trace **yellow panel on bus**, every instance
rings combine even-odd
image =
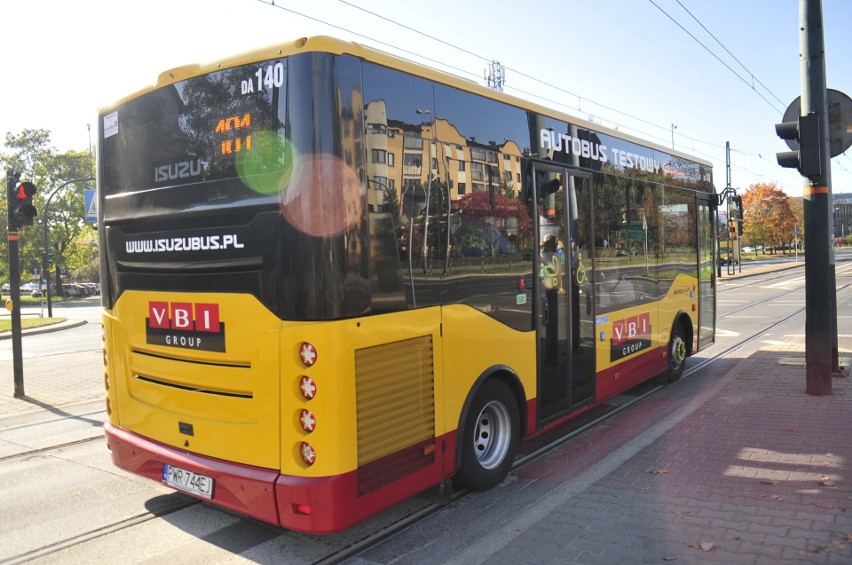
[[[279,448],[280,386],[278,377],[280,321],[249,295],[221,294],[199,294],[127,291],[122,295],[107,318],[110,340],[109,349],[111,393],[119,410],[110,422],[145,437],[192,452],[265,468],[277,468]]]

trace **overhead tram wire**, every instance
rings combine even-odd
[[[772,108],[782,114],[783,114],[783,110],[778,108],[769,100],[764,96],[752,85],[732,68],[709,48],[662,8],[653,0],[647,0],[653,5],[702,47],[715,58],[733,74],[748,86]]]
[[[730,57],[735,61],[759,84],[776,100],[785,107],[785,103],[779,98],[748,69],[700,20],[679,0],[675,0],[688,15],[694,19],[697,24],[721,46]]]
[[[486,62],[489,62],[489,60],[477,54],[458,46],[436,37],[430,35],[417,29],[402,23],[396,21],[345,0],[338,0],[339,2],[383,20],[437,42],[472,56],[482,59]]]
[[[449,65],[441,61],[427,57],[421,54],[402,48],[395,44],[388,43],[360,33],[302,13],[275,3],[275,0],[257,0],[267,5],[293,14],[310,20],[351,34],[374,42],[379,44],[442,66],[452,69],[465,74],[474,76],[478,79],[479,75],[460,68]]]
[[[574,106],[508,85],[507,88],[518,93],[561,107],[583,113],[581,106],[583,100],[598,107],[618,114],[641,123],[669,132],[669,127],[660,125],[590,99],[507,66],[506,69],[518,75],[578,99],[578,105]],[[490,59],[459,46],[382,15],[356,5],[347,0],[337,0],[342,3],[414,33],[489,63]],[[724,150],[726,146],[696,138],[677,132],[679,136],[694,143],[690,151],[712,160],[719,157],[699,150],[695,148],[695,142],[700,143],[719,150]],[[589,116],[599,118],[614,125],[617,129],[633,131],[642,136],[667,144],[669,139],[660,137],[601,116],[597,116],[590,113]],[[689,14],[723,49],[777,100],[781,101],[748,69],[688,10],[684,8]],[[768,178],[768,176],[741,166],[735,167],[758,178]],[[744,154],[758,157],[775,167],[774,163],[750,153],[742,152]],[[737,76],[743,80],[738,74],[728,67]],[[764,98],[767,103],[772,104]]]
[[[311,20],[361,37],[451,69],[479,78],[478,74],[465,70],[402,48],[397,46],[325,21],[275,4],[275,0],[258,0],[263,3]],[[628,118],[668,132],[670,127],[657,124],[582,96],[522,72],[512,67],[503,67],[508,70],[533,81],[578,99],[578,102],[585,101]],[[426,33],[404,24],[356,5],[346,0],[337,0],[341,3],[393,24],[397,26],[487,62],[492,60],[454,44]],[[557,101],[508,85],[509,89],[556,105],[583,113],[582,108]],[[647,137],[663,142],[668,143],[668,139],[652,135],[646,132],[600,116],[595,116],[607,121],[620,128],[631,130]],[[723,145],[702,140],[677,132],[677,135],[688,140],[705,144],[718,149],[724,149]]]
[[[670,128],[643,119],[607,105],[595,101],[525,73],[512,67],[504,66],[504,68],[518,75],[578,99],[578,106],[576,107],[552,100],[508,85],[509,88],[518,92],[583,113],[580,106],[582,101],[589,102],[599,107],[616,113],[645,124],[668,132]],[[342,3],[422,36],[487,62],[492,60],[449,42],[426,33],[356,5],[346,0],[337,0]],[[607,119],[610,123],[647,135],[646,133],[641,131]],[[699,140],[678,134],[684,137],[719,148],[724,148],[721,145]],[[668,140],[656,137],[655,139],[666,141]]]
[[[638,117],[615,108],[595,101],[530,75],[511,67],[505,66],[504,68],[518,75],[578,99],[578,106],[576,107],[510,86],[507,87],[520,93],[535,97],[541,100],[559,105],[583,113],[580,106],[582,101],[590,102],[596,106],[613,112],[653,127],[669,132],[669,127],[660,125]],[[338,0],[339,2],[402,28],[449,47],[482,60],[487,63],[491,61],[491,59],[397,21],[354,4],[346,0]],[[601,118],[620,127],[625,128],[658,140],[667,142],[667,139],[651,136],[645,132],[605,118]],[[718,148],[723,149],[721,145],[678,134],[682,137]]]
[[[479,79],[478,74],[445,63],[402,48],[398,46],[326,21],[276,4],[274,0],[257,0],[263,3],[290,13],[371,41],[393,49]],[[511,67],[504,67],[508,70],[533,81],[578,99],[578,104],[584,101],[653,127],[669,132],[669,126],[664,126],[651,122],[577,94],[522,72]],[[356,5],[346,0],[337,0],[342,3],[427,38],[489,63],[490,59],[461,47]],[[610,123],[618,129],[630,130],[648,138],[667,144],[669,140],[606,118],[588,114]],[[509,85],[508,88],[519,93],[562,107],[582,113],[582,109],[551,99]],[[713,160],[719,157],[695,149],[694,143],[698,142],[720,150],[724,149],[723,145],[702,140],[677,132],[680,137],[693,142],[692,152]],[[736,167],[760,178],[766,178],[766,175],[738,166]],[[720,59],[723,64],[748,85],[748,83]],[[767,103],[772,104],[764,98]]]

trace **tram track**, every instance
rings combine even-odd
[[[188,497],[172,498],[172,503],[161,508],[156,511],[150,511],[133,516],[109,525],[76,535],[61,541],[29,551],[4,561],[0,561],[0,565],[16,565],[45,557],[74,547],[139,525],[152,520],[163,517],[200,503],[201,501]]]
[[[358,542],[340,551],[316,561],[311,565],[336,565],[354,557],[378,545],[383,541],[412,527],[434,514],[446,506],[447,502],[435,502],[424,507],[417,512]],[[566,434],[555,438],[531,452],[518,457],[512,468],[512,473],[520,469],[609,419],[655,395],[665,388],[665,385],[656,385],[602,415],[589,421]],[[739,339],[722,350],[686,369],[681,379],[686,379],[751,343],[769,334],[778,327],[803,313],[806,309],[804,305],[791,313],[747,337]],[[747,306],[718,317],[722,318],[741,311],[758,306],[800,290],[794,289],[768,299],[752,303]],[[448,502],[453,502],[474,493],[472,491],[459,491],[453,493]],[[753,282],[748,285],[764,284],[784,277],[778,276]],[[840,275],[852,274],[852,264],[848,266]],[[852,286],[852,281],[836,288],[840,291]]]
[[[43,558],[146,523],[197,505],[202,501],[183,495],[168,497],[167,501],[154,510],[137,514],[122,520],[16,556],[2,562],[3,565],[13,565]],[[475,493],[467,490],[456,490],[442,497],[432,496],[433,500],[424,499],[424,503],[412,512],[342,548],[313,561],[313,565],[329,565],[341,563],[357,556],[398,534],[416,526],[447,506]],[[600,416],[586,422],[567,433],[554,438],[517,458],[511,472],[516,472],[557,448],[665,389],[665,385],[656,384],[646,388]],[[742,336],[719,352],[688,367],[682,378],[687,379],[738,350],[770,333],[783,324],[805,312],[804,304],[782,318],[748,336]],[[100,431],[97,435],[12,455],[0,457],[0,462],[53,453],[69,448],[90,443],[103,438]],[[766,300],[761,300],[719,316],[720,319],[802,290],[800,288],[787,291]],[[784,277],[763,278],[748,285],[764,284]],[[846,268],[837,275],[844,278],[852,273],[852,268]],[[837,287],[838,292],[852,286],[851,280]],[[272,527],[244,517],[239,517],[262,527]],[[292,531],[280,530],[282,536],[293,535]]]
[[[43,455],[47,455],[53,452],[58,452],[65,449],[94,442],[95,441],[104,439],[102,430],[96,435],[62,443],[48,446],[41,448],[32,449],[22,452],[0,457],[0,463],[17,460],[24,459],[35,456]]]
[[[786,289],[782,294],[769,296],[760,300],[752,302],[744,306],[717,316],[717,320],[726,318],[779,299],[802,290],[800,288]],[[735,290],[740,290],[745,287],[754,286],[766,286],[767,283],[788,277],[790,273],[788,271],[786,275],[782,275],[764,278],[757,281],[750,281],[733,287],[720,290],[719,292],[727,292]],[[852,273],[852,263],[844,262],[843,266],[835,275],[842,277]],[[837,288],[838,291],[845,288],[849,284]]]

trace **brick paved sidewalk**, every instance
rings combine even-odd
[[[805,394],[805,361],[803,347],[787,345],[764,349],[743,360],[717,384],[713,396],[615,470],[569,497],[483,562],[488,563],[767,563],[852,563],[852,378],[834,378],[832,396],[815,397]]]
[[[23,359],[25,398],[14,398],[13,366],[11,360],[0,362],[0,374],[6,375],[0,387],[0,419],[6,416],[43,411],[47,407],[61,407],[86,402],[102,400],[105,396],[103,376],[104,372],[102,351],[86,351]]]

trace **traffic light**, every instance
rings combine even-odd
[[[733,220],[729,222],[729,238],[732,239],[737,239],[738,233],[737,225],[737,221]]]
[[[33,218],[37,215],[37,211],[32,202],[33,197],[37,191],[37,187],[32,182],[26,181],[19,181],[11,189],[8,195],[8,208],[9,230],[17,230],[20,226],[33,225]]]
[[[742,200],[742,196],[737,195],[731,198],[732,206],[735,211],[735,218],[741,222],[744,218],[744,213]]]
[[[822,175],[821,143],[819,121],[816,113],[810,113],[805,116],[800,116],[797,121],[777,123],[775,127],[777,135],[783,139],[798,141],[798,150],[782,152],[776,154],[778,165],[787,168],[796,168],[803,176],[811,178]]]

